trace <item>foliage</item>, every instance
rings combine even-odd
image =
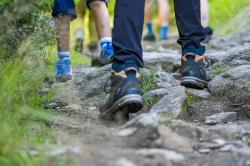
[[[48,25],[48,16],[44,13],[49,10],[50,10],[51,6],[51,1],[47,0],[43,0],[39,1],[35,0],[4,0],[6,1],[1,1],[0,6],[0,18],[1,22],[0,27],[0,57],[1,61],[9,60],[13,57],[14,58],[15,53],[18,49],[18,48],[25,39],[29,38],[31,33],[37,32],[33,34],[42,35],[43,43],[48,42],[52,42],[49,40],[54,33],[49,33],[50,29]],[[38,41],[36,41],[40,44],[42,44]],[[40,45],[41,48],[44,45]]]
[[[221,67],[217,67],[209,74],[213,77],[214,77],[223,73],[226,72],[226,69],[225,69]]]
[[[0,165],[16,166],[23,165],[27,166],[38,165],[63,165],[67,162],[63,158],[51,157],[47,156],[43,153],[33,156],[28,152],[42,145],[46,150],[49,146],[53,136],[51,129],[49,127],[49,119],[54,116],[50,113],[46,113],[43,109],[43,103],[50,101],[53,95],[50,93],[44,96],[38,95],[38,89],[44,86],[44,79],[50,75],[52,67],[48,67],[44,60],[50,53],[49,49],[47,45],[55,43],[55,34],[53,28],[49,23],[50,18],[46,11],[50,10],[51,1],[47,0],[6,0],[0,2],[0,17],[1,21],[0,28],[0,64],[1,68],[0,73],[0,124],[1,128],[0,135]]]
[[[150,106],[156,102],[156,98],[155,100],[151,95],[150,97],[147,93],[152,90],[156,88],[157,86],[157,79],[155,75],[155,70],[151,70],[150,76],[141,76],[140,80],[143,96],[144,103],[146,106]]]
[[[182,111],[180,115],[179,116],[180,119],[184,119],[188,118],[188,107],[189,107],[194,103],[199,101],[199,97],[191,95],[188,95],[186,98],[184,103],[182,107]]]
[[[227,24],[229,24],[235,16],[243,10],[250,5],[250,1],[248,0],[210,0],[210,10],[211,8],[210,15],[210,20],[211,26],[219,30],[219,31],[225,27],[227,27]],[[243,20],[248,18],[242,18]],[[236,27],[239,25],[233,25]]]

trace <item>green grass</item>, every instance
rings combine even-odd
[[[184,119],[188,118],[188,113],[189,115],[188,111],[188,107],[189,107],[194,103],[199,101],[199,97],[191,95],[188,95],[186,98],[184,103],[182,107],[182,111],[180,115],[177,117],[180,119]]]
[[[250,6],[250,1],[248,0],[210,0],[210,23],[212,27],[214,27],[219,34],[224,34],[231,33],[235,31],[239,25],[240,24],[235,24],[233,25],[229,23],[231,23],[233,18],[235,18],[236,15],[240,13],[246,8]],[[222,30],[225,28],[227,29],[229,25],[230,25],[231,30],[229,31]],[[242,20],[246,20],[249,18],[241,18],[241,22]]]
[[[225,70],[227,69],[225,69],[221,67],[216,67],[210,74],[211,77],[216,77],[216,76],[221,74],[227,71]]]
[[[150,106],[156,102],[156,101],[157,100],[152,97],[147,95],[148,92],[155,89],[157,86],[157,79],[155,75],[155,70],[151,70],[151,72],[150,76],[141,76],[140,80],[141,84],[141,88],[142,90],[144,103],[146,106]]]
[[[50,127],[49,122],[51,118],[56,116],[52,113],[45,112],[43,108],[43,103],[48,102],[53,98],[53,93],[49,93],[43,96],[38,95],[38,89],[44,86],[44,79],[55,74],[48,69],[53,68],[53,66],[47,67],[41,56],[32,57],[28,56],[19,58],[16,58],[11,61],[9,61],[0,64],[1,68],[0,73],[0,123],[1,128],[0,133],[0,166],[28,166],[51,165],[62,166],[71,165],[66,157],[47,156],[46,151],[50,149],[54,139],[53,131]],[[39,153],[34,156],[28,152],[33,149],[36,149]]]
[[[34,124],[48,125],[48,115],[42,111],[42,100],[37,94],[36,90],[42,85],[43,81],[43,75],[38,68],[34,66],[30,66],[24,63],[19,59],[1,65],[2,69],[0,75],[0,112],[1,110],[0,119],[1,132],[0,137],[0,165],[30,165],[31,160],[26,152],[22,150],[25,139],[30,137],[28,131],[29,126],[27,124],[32,121],[33,122],[31,126]],[[34,76],[33,71],[37,74]]]

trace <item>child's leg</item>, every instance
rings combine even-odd
[[[101,56],[101,60],[104,65],[110,63],[114,54],[114,52],[112,44],[112,40],[111,29],[109,19],[109,14],[107,8],[107,4],[106,0],[88,0],[87,3],[88,7],[90,8],[93,13],[95,20],[96,27],[99,39],[100,39],[100,43],[102,50]]]
[[[209,28],[209,7],[208,0],[200,0],[201,8],[201,23],[204,29],[205,35],[205,42],[209,42],[207,41],[211,40],[211,36],[213,35],[213,30],[210,26]]]
[[[55,22],[57,34],[57,40],[58,54],[59,58],[64,57],[59,55],[61,54],[59,53],[64,52],[69,52],[69,48],[70,34],[70,24],[71,16],[67,15],[57,15],[59,16],[55,16]]]
[[[169,1],[167,0],[158,0],[159,15],[161,28],[160,34],[160,38],[163,40],[169,39],[168,38],[169,25],[170,15],[170,8]]]
[[[58,34],[57,38],[58,56],[58,60],[56,65],[57,73],[56,79],[61,82],[66,81],[72,79],[72,75],[70,57],[69,47],[70,35],[70,21],[74,18],[76,17],[76,12],[74,2],[73,0],[69,1],[70,0],[55,0],[55,2],[52,14],[54,16],[56,25],[57,34]]]
[[[201,23],[204,28],[208,27],[209,23],[209,9],[208,0],[200,0],[201,6]]]
[[[153,35],[153,31],[152,16],[153,18],[152,13],[152,7],[151,9],[152,4],[151,0],[146,0],[145,3],[145,20],[147,31],[147,35]]]

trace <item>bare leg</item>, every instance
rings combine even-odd
[[[170,15],[170,6],[168,0],[158,0],[159,13],[160,23],[161,26],[167,26],[169,25]]]
[[[145,22],[148,23],[152,23],[152,12],[151,8],[152,4],[151,5],[151,0],[145,0]]]
[[[107,8],[106,3],[105,3],[101,1],[94,1],[89,4],[90,8],[94,15],[96,27],[99,39],[100,39],[100,45],[102,49],[100,60],[103,65],[109,64],[111,62],[114,55],[114,52],[112,44],[112,38],[110,25],[109,18],[109,14]]]
[[[99,39],[106,37],[111,37],[111,31],[109,19],[109,14],[105,3],[100,1],[95,1],[91,3],[90,2],[90,7],[93,13],[94,14],[96,27]]]
[[[67,15],[58,15],[55,17],[56,29],[58,34],[57,38],[58,54],[59,59],[56,64],[57,73],[56,80],[60,82],[64,82],[72,79],[72,74],[70,58],[69,46],[70,38],[70,26],[71,16]]]
[[[147,31],[146,35],[143,38],[143,40],[148,41],[155,41],[155,37],[154,33],[152,19],[153,21],[152,7],[152,3],[155,1],[151,0],[145,0],[145,6],[144,10],[145,16],[145,20]]]
[[[56,29],[58,34],[57,39],[58,52],[68,52],[69,50],[70,34],[70,24],[71,16],[67,15],[59,15],[55,17]]]
[[[165,40],[168,39],[169,24],[170,16],[170,8],[168,0],[158,0],[159,14],[161,29],[160,34],[160,38],[161,40]]]
[[[201,6],[201,23],[204,28],[208,27],[209,23],[209,7],[208,0],[200,0]]]

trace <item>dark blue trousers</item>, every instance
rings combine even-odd
[[[141,42],[142,35],[143,31],[144,13],[144,0],[116,0],[115,12],[115,16],[113,36],[113,44],[115,51],[115,56],[113,66],[112,66],[114,70],[118,71],[128,67],[143,67],[142,49]],[[201,25],[200,12],[200,0],[174,0],[176,19],[179,35],[178,43],[181,45],[183,54],[190,52],[195,53],[201,55],[205,52],[205,48],[199,44],[203,41],[205,36]]]

